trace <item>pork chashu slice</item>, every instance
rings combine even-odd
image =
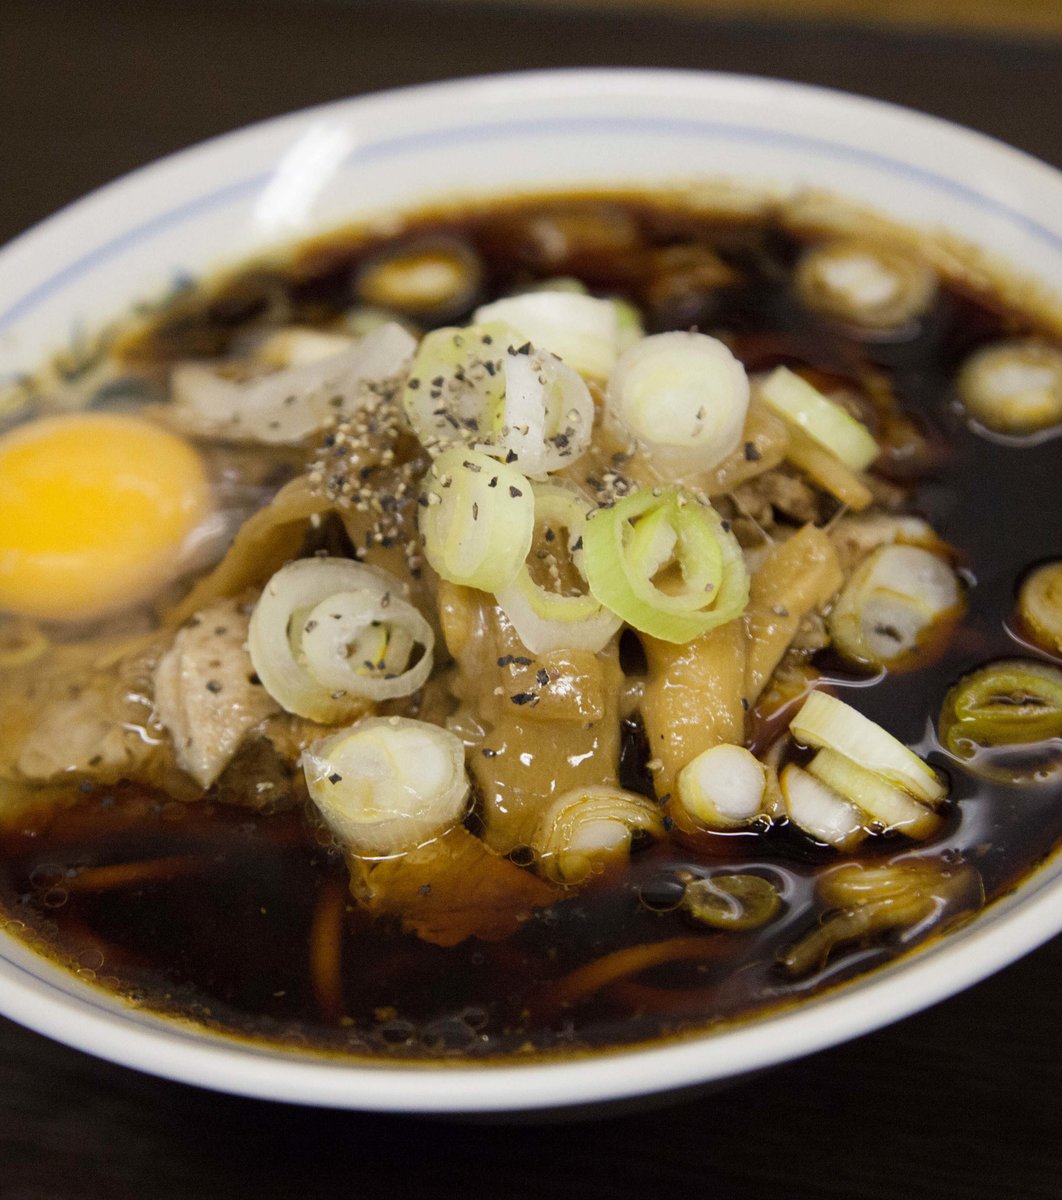
[[[231,760],[249,731],[282,710],[256,678],[246,645],[249,620],[248,607],[234,600],[220,600],[199,611],[178,632],[172,645],[159,662],[154,679],[154,695],[157,720],[170,732],[179,766],[204,788],[210,787]]]

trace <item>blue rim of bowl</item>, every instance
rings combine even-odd
[[[597,116],[584,118],[546,118],[458,126],[444,130],[410,134],[360,146],[343,160],[338,169],[344,171],[402,155],[454,145],[523,137],[649,134],[692,139],[710,139],[807,150],[838,160],[882,169],[898,177],[926,184],[1010,222],[1057,251],[1062,251],[1062,235],[1006,204],[966,184],[890,156],[817,137],[725,122],[701,121],[691,118]],[[262,189],[272,177],[269,172],[253,175],[167,210],[94,248],[31,289],[0,314],[0,333],[64,287],[118,255],[163,232]]]

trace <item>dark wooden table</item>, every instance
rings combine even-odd
[[[658,1111],[578,1124],[503,1127],[336,1113],[225,1097],[113,1068],[0,1020],[0,1200],[195,1200],[342,1196],[563,1198],[668,1197],[859,1197],[867,1200],[1062,1199],[1062,1104],[1060,1100],[1062,939],[979,986],[899,1025],[718,1094]],[[255,119],[357,92],[435,78],[536,66],[630,64],[726,69],[805,80],[895,100],[981,128],[1062,167],[1062,129],[1058,106],[1062,45],[842,29],[538,11],[525,13],[478,5],[146,0],[0,0],[0,241],[86,190],[161,154]]]

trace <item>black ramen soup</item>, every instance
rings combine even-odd
[[[0,897],[7,928],[85,977],[143,1007],[257,1041],[379,1059],[573,1054],[702,1031],[796,1003],[927,944],[1014,887],[1053,852],[1062,831],[1062,346],[1057,319],[1006,302],[921,241],[869,222],[862,234],[813,228],[780,209],[734,218],[671,197],[594,195],[488,203],[408,218],[397,233],[343,232],[201,285],[181,282],[165,305],[74,348],[5,399],[0,437]]]

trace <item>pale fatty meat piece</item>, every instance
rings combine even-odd
[[[210,787],[235,754],[247,732],[282,710],[257,679],[246,646],[249,616],[238,602],[224,599],[198,612],[177,634],[172,645],[159,662],[154,681],[156,717],[173,738],[178,765],[204,788]]]
[[[157,744],[152,729],[152,709],[147,693],[159,651],[158,638],[133,637],[117,644],[96,643],[85,649],[56,654],[51,670],[25,669],[22,687],[12,686],[12,705],[0,715],[0,719],[18,747],[13,765],[19,777],[45,782],[73,772],[105,783],[140,774],[154,753]]]

